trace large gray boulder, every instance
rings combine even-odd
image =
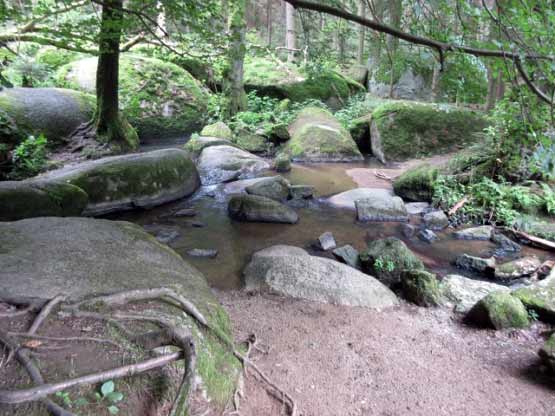
[[[288,199],[289,195],[289,189],[290,185],[289,182],[280,176],[275,176],[255,183],[246,187],[245,189],[248,194],[262,196],[278,201],[284,201]]]
[[[453,233],[453,235],[456,239],[463,240],[482,240],[480,241],[490,240],[493,234],[494,230],[493,226],[489,226],[485,225],[487,226],[482,226],[467,228],[463,230],[459,231]]]
[[[356,209],[355,202],[362,199],[380,199],[391,198],[393,194],[392,190],[377,188],[355,188],[329,197],[326,201],[329,204],[337,208],[341,208]]]
[[[13,221],[26,218],[50,216],[80,216],[85,209],[88,203],[88,194],[78,187],[67,183],[59,183],[33,180],[35,181],[0,181],[0,221]]]
[[[446,300],[459,312],[467,312],[479,301],[490,293],[499,292],[509,293],[510,289],[504,286],[498,284],[472,279],[458,275],[448,275],[442,280],[441,285],[442,292]]]
[[[200,186],[200,182],[197,170],[187,152],[177,149],[164,149],[145,153],[133,154],[105,158],[50,172],[40,179],[48,182],[67,183],[78,187],[85,191],[89,198],[88,204],[82,215],[99,215],[111,212],[139,208],[148,208],[182,198],[191,194]]]
[[[201,179],[203,185],[210,185],[242,179],[252,178],[262,172],[270,169],[270,164],[262,158],[237,148],[227,145],[218,145],[204,148],[199,157],[197,165]]]
[[[382,196],[380,197],[368,198],[355,201],[358,220],[364,222],[405,222],[409,219],[407,210],[402,199],[395,196]]]
[[[61,293],[72,299],[95,294],[103,294],[125,290],[165,287],[172,287],[194,304],[210,323],[231,339],[229,317],[212,293],[203,275],[167,246],[161,244],[139,227],[131,223],[85,218],[36,218],[0,224],[0,296],[49,299]],[[220,385],[233,386],[237,376],[237,363],[233,356],[214,339],[201,335],[201,331],[193,331],[196,341],[198,360],[209,365],[197,366],[198,375],[203,381],[203,391],[221,393],[224,397],[214,398],[224,404],[233,396],[233,387],[222,389]],[[160,309],[148,307],[140,313],[153,314],[171,320],[177,325],[189,328],[196,325],[189,317],[173,307],[159,302]],[[115,353],[102,358],[104,361],[113,359],[113,367],[121,366],[121,355]],[[45,409],[42,413],[38,412],[20,413],[30,415],[47,414]],[[95,311],[104,313],[102,305],[97,305]],[[130,414],[140,414],[140,409],[129,410]],[[218,351],[218,358],[213,357],[213,351]],[[75,361],[79,362],[81,354],[77,354]],[[212,371],[214,365],[218,366],[218,371]]]
[[[379,309],[399,304],[395,294],[377,280],[350,267],[333,260],[309,255],[301,249],[295,247],[280,246],[276,248],[272,247],[255,253],[244,271],[245,287],[247,291],[267,291],[285,296],[327,303]]]
[[[80,124],[88,121],[92,118],[95,108],[95,98],[91,95],[67,89],[53,88],[5,88],[0,91],[0,123],[3,126],[8,124],[12,126],[10,130],[0,129],[0,143],[9,143],[16,144],[27,136],[44,134],[51,144],[63,144],[63,139],[70,135]]]
[[[270,198],[254,195],[236,195],[231,197],[228,206],[228,212],[230,217],[238,221],[253,222],[262,222],[279,223],[294,224],[298,222],[298,215],[294,210],[287,206]]]
[[[307,107],[301,111],[294,122],[290,125],[289,130],[291,138],[284,147],[284,152],[288,154],[293,161],[318,162],[345,162],[362,160],[363,156],[358,149],[356,144],[348,131],[344,129],[336,118],[326,110],[315,107]]]

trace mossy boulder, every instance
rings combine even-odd
[[[401,197],[406,200],[418,202],[432,202],[434,190],[434,185],[439,173],[439,169],[428,164],[424,164],[408,170],[395,179],[393,184],[394,192]]]
[[[248,194],[262,196],[278,201],[284,201],[288,199],[290,192],[290,184],[287,180],[280,176],[276,176],[269,178],[260,180],[253,184],[246,187],[245,190]]]
[[[517,328],[524,328],[530,325],[527,309],[519,299],[506,292],[495,292],[488,295],[478,302],[467,314],[466,320],[477,325],[496,329]]]
[[[167,246],[160,243],[136,225],[127,222],[82,218],[50,218],[29,219],[0,224],[0,296],[50,299],[62,293],[72,299],[88,296],[130,290],[160,287],[171,287],[192,303],[222,335],[232,340],[231,325],[228,315],[213,294],[203,275]],[[140,310],[140,314],[168,319],[185,330],[190,329],[195,339],[197,358],[196,374],[199,378],[200,387],[214,405],[223,409],[232,397],[240,371],[240,365],[229,350],[179,309],[166,303],[154,302]],[[107,368],[120,366],[122,357],[115,351],[103,357],[102,362]],[[148,407],[153,409],[164,406],[162,402],[167,396],[158,391],[153,396],[148,395]],[[131,384],[142,378],[145,386],[150,386],[153,380],[151,372],[128,379]],[[171,373],[177,369],[162,374],[164,378],[158,387],[179,382]],[[89,391],[80,390],[75,397],[87,394],[93,395],[98,386],[91,386]],[[144,408],[137,408],[143,404],[139,401],[137,406],[125,414],[140,414]],[[76,353],[75,362],[89,357],[86,347],[82,354]],[[113,313],[99,303],[95,308],[95,312]],[[135,353],[139,353],[137,344],[129,344]],[[113,341],[126,345],[118,335]],[[71,347],[80,352],[83,345],[75,345]],[[135,330],[131,323],[126,323],[131,331]],[[125,390],[123,382],[117,390]],[[22,414],[47,414],[42,412]]]
[[[190,152],[193,157],[197,158],[205,148],[212,146],[217,146],[221,145],[230,146],[234,147],[235,145],[227,139],[223,139],[215,137],[194,136],[185,144],[184,149],[189,152]]]
[[[0,221],[13,221],[26,218],[52,216],[80,216],[88,204],[88,195],[79,187],[66,183],[52,183],[34,180],[36,181],[6,181],[0,182]]]
[[[45,135],[51,145],[62,144],[67,137],[80,125],[92,119],[95,109],[95,98],[91,95],[66,89],[54,88],[5,88],[0,91],[0,143],[17,144],[29,135]]]
[[[233,140],[233,134],[231,130],[224,122],[219,121],[217,122],[206,126],[200,131],[200,136],[220,138],[220,139]]]
[[[244,130],[239,130],[236,134],[233,142],[238,146],[248,152],[255,153],[267,153],[271,150],[273,146],[271,142],[265,137],[261,135]]]
[[[176,65],[156,59],[132,55],[122,55],[120,59],[120,105],[130,123],[137,131],[141,141],[167,137],[192,131],[201,126],[206,113],[209,94],[188,72]],[[76,61],[61,67],[58,71],[56,76],[58,85],[87,92],[95,91],[97,58],[93,57]]]
[[[423,157],[453,151],[478,140],[476,135],[489,125],[487,118],[481,113],[446,105],[403,102],[391,102],[380,105],[373,111],[370,132],[373,154],[384,163],[391,161],[402,161],[410,158]]]
[[[354,141],[347,130],[346,131],[332,114],[326,110],[315,107],[307,107],[300,112],[294,122],[290,125],[289,130],[291,138],[284,146],[283,151],[292,157],[290,158],[295,161],[314,162],[342,162],[362,160],[363,158]]]
[[[301,102],[311,99],[319,100],[326,103],[330,107],[336,109],[341,108],[349,96],[365,91],[364,86],[346,76],[334,71],[326,71],[320,74],[309,77],[302,74],[296,66],[284,63],[279,63],[265,58],[252,58],[245,61],[245,87],[247,91],[256,91],[259,95],[268,96],[279,99],[288,99],[293,102]]]
[[[512,292],[512,295],[520,300],[525,305],[527,309],[534,311],[542,321],[554,324],[555,322],[555,285],[551,284],[545,285],[537,284],[533,286],[521,288]]]
[[[278,172],[289,172],[291,169],[291,161],[289,156],[283,153],[280,153],[274,160],[274,169]]]
[[[544,344],[542,348],[540,349],[538,353],[541,360],[549,369],[552,373],[555,372],[555,334],[551,334]]]
[[[251,222],[262,222],[277,223],[294,224],[298,222],[298,216],[296,212],[288,206],[267,197],[255,195],[234,195],[230,200],[228,206],[228,213],[231,218],[238,221]]]
[[[422,270],[406,270],[401,275],[401,288],[404,298],[420,306],[429,307],[437,306],[441,305],[441,301],[442,295],[437,277],[433,274]]]
[[[420,259],[408,248],[404,242],[394,237],[390,237],[383,239],[375,240],[368,243],[368,247],[360,255],[363,270],[371,275],[376,277],[387,285],[392,286],[399,283],[403,272],[408,271],[425,270],[424,265]]]
[[[466,313],[480,300],[489,294],[496,292],[504,292],[508,293],[511,291],[508,287],[493,283],[469,278],[457,275],[449,275],[444,277],[441,283],[441,289],[445,300],[454,306],[456,311]]]
[[[77,186],[87,193],[89,200],[83,215],[99,215],[111,212],[139,208],[148,208],[182,198],[191,194],[201,185],[198,173],[194,164],[186,151],[177,149],[164,149],[145,153],[109,157],[50,172],[42,177],[44,181],[67,183]]]

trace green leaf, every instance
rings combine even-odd
[[[110,414],[115,415],[119,413],[119,411],[118,407],[112,405],[107,408]]]
[[[74,404],[75,404],[75,406],[79,407],[88,405],[90,403],[86,400],[88,399],[82,397],[82,398],[77,399]]]
[[[114,403],[118,402],[122,400],[124,396],[123,395],[121,392],[113,392],[106,395],[106,399],[113,403]]]
[[[114,382],[110,380],[101,385],[101,390],[102,396],[106,397],[108,395],[113,392],[114,392],[115,386]]]

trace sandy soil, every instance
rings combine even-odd
[[[292,395],[303,416],[340,416],[465,415],[528,415],[532,416],[555,415],[555,382],[544,375],[538,363],[536,353],[542,342],[541,332],[547,329],[539,324],[526,331],[496,332],[465,327],[450,311],[439,309],[432,310],[405,305],[399,308],[380,312],[314,303],[264,295],[250,296],[238,291],[225,291],[217,294],[234,321],[236,340],[244,340],[253,332],[269,349],[269,354],[253,353],[253,359],[276,383]],[[240,409],[242,416],[278,415],[286,414],[251,376],[245,384],[245,398]]]

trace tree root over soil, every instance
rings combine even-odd
[[[191,393],[194,389],[196,358],[196,353],[194,339],[189,329],[178,326],[169,319],[114,311],[113,308],[126,306],[133,302],[157,301],[171,304],[193,318],[198,326],[209,331],[241,362],[245,376],[248,368],[253,369],[258,379],[264,383],[267,391],[285,406],[291,416],[297,416],[296,403],[287,393],[278,387],[250,360],[249,355],[252,348],[258,349],[256,337],[251,337],[247,343],[247,351],[246,356],[237,351],[233,342],[217,328],[212,327],[195,305],[172,289],[166,287],[127,291],[81,299],[74,302],[68,302],[65,296],[59,295],[48,301],[29,300],[26,307],[20,313],[40,310],[26,333],[0,331],[0,344],[4,345],[4,356],[7,350],[7,359],[0,361],[5,364],[15,357],[18,363],[26,370],[35,386],[29,388],[16,390],[0,390],[0,404],[16,404],[34,401],[41,401],[53,416],[74,416],[73,414],[50,400],[48,396],[72,387],[97,383],[131,376],[162,367],[179,360],[185,360],[185,371],[169,414],[171,416],[186,414]],[[40,341],[69,342],[100,342],[122,347],[113,341],[95,337],[52,337],[35,335],[55,309],[59,309],[59,314],[67,316],[97,320],[112,324],[133,342],[144,345],[153,339],[150,332],[136,336],[130,332],[122,322],[140,322],[152,324],[161,329],[156,333],[158,341],[153,345],[149,345],[149,349],[165,345],[172,345],[178,347],[180,351],[151,358],[132,364],[69,379],[54,383],[46,383],[33,359],[33,346]],[[25,306],[25,300],[4,298],[0,297],[0,301],[10,305]],[[93,312],[99,305],[111,309],[110,313]],[[239,415],[239,402],[234,399],[235,409],[234,414]],[[18,343],[19,338],[32,339],[24,343]]]

